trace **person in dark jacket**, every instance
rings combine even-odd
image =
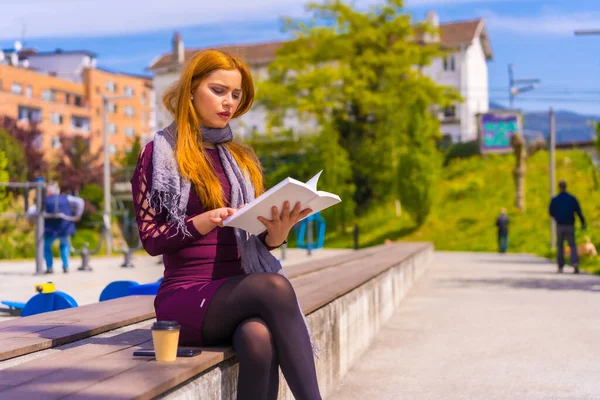
[[[506,253],[508,245],[508,230],[509,220],[505,208],[502,208],[498,217],[496,223],[498,234],[498,247],[500,253]]]
[[[58,239],[63,272],[67,274],[69,266],[70,244],[70,237],[75,234],[76,230],[74,221],[79,221],[83,213],[85,204],[84,200],[79,197],[60,194],[60,187],[56,184],[49,184],[47,188],[47,195],[44,202],[44,211],[49,214],[64,214],[68,219],[62,217],[50,218],[46,217],[44,227],[44,256],[46,263],[46,273],[49,274],[53,273],[53,264],[52,247],[54,242]],[[29,216],[37,213],[37,208],[34,204],[28,211]]]
[[[575,214],[577,214],[581,222],[582,229],[586,230],[586,224],[578,200],[566,191],[567,185],[565,181],[561,180],[559,184],[560,193],[552,199],[549,208],[549,213],[556,223],[558,273],[562,273],[565,262],[564,257],[564,249],[563,244],[566,238],[570,248],[570,264],[574,269],[574,273],[579,273],[579,260],[575,237]]]

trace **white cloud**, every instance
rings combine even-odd
[[[489,13],[485,15],[486,22],[489,26],[498,30],[508,31],[518,33],[545,35],[573,35],[575,30],[590,29],[600,29],[600,13],[596,12],[579,12],[569,13],[554,11],[545,11],[540,15],[519,17],[500,15]]]
[[[191,26],[205,26],[209,29],[222,31],[233,30],[246,23],[273,22],[284,16],[302,16],[308,0],[230,0],[222,2],[212,0],[2,0],[1,10],[2,20],[0,24],[0,40],[21,37],[24,22],[26,38],[63,37],[86,37],[115,36]],[[469,3],[477,4],[507,2],[538,1],[542,0],[406,0],[406,7],[431,6],[449,6]],[[519,18],[498,17],[498,25],[508,28],[521,24]],[[384,0],[355,0],[356,5],[362,9],[373,4],[381,4]]]
[[[306,0],[230,0],[221,2],[213,0],[51,0],[4,0],[1,7],[2,21],[0,25],[0,39],[9,39],[21,36],[24,21],[26,25],[26,38],[53,37],[76,37],[111,36],[176,28],[186,26],[209,26],[213,29],[226,30],[236,29],[236,24],[248,22],[273,21],[284,15],[302,15]]]
[[[464,4],[477,4],[500,3],[514,3],[516,4],[526,2],[541,2],[546,0],[405,0],[405,6],[409,7],[430,6],[454,6]],[[570,1],[568,0],[562,0],[565,1]]]

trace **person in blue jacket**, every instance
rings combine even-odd
[[[55,217],[46,217],[44,227],[44,256],[46,264],[46,274],[53,274],[53,264],[52,247],[57,238],[59,241],[59,246],[62,262],[63,272],[67,274],[69,267],[70,243],[70,237],[76,233],[75,222],[80,220],[84,210],[85,203],[82,198],[74,196],[60,194],[60,189],[57,183],[47,185],[47,194],[44,200],[44,211],[49,214],[62,214],[61,216]],[[28,211],[29,215],[37,214],[37,210],[36,206],[32,206]]]
[[[587,228],[578,200],[566,191],[567,184],[563,179],[559,183],[560,193],[552,199],[549,208],[549,214],[556,221],[557,249],[557,253],[558,273],[562,273],[565,264],[563,243],[566,238],[570,248],[570,264],[574,269],[574,273],[579,273],[579,260],[575,237],[575,213],[579,217],[583,231]]]

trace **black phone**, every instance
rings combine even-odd
[[[203,351],[200,349],[178,349],[177,353],[177,357],[192,357],[197,355],[201,353]],[[138,351],[134,351],[133,355],[136,356],[144,356],[155,357],[155,353],[154,350],[136,350]]]

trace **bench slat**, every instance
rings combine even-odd
[[[133,368],[103,381],[98,381],[94,384],[70,396],[64,397],[66,399],[114,398],[131,399],[151,399],[164,392],[190,379],[234,355],[233,348],[227,347],[225,348],[212,348],[192,358],[180,358],[174,363],[164,364],[153,361],[149,362],[140,362]],[[131,359],[132,350],[124,351],[118,352],[127,359]]]
[[[318,279],[314,279],[309,275],[300,277],[292,281],[304,313],[309,314],[372,279],[381,273],[396,265],[415,252],[395,246],[390,249],[363,260],[358,260],[319,272]]]
[[[44,362],[36,359],[15,366],[0,372],[0,387],[5,386],[8,388],[19,386],[37,380],[58,370],[75,366],[79,366],[87,360],[94,360],[101,356],[142,344],[147,343],[149,348],[152,348],[151,339],[151,334],[149,330],[150,324],[144,329],[137,329],[109,338],[97,338],[91,343],[86,344],[67,349],[52,355],[52,362],[44,369]],[[4,397],[5,394],[0,389],[0,397]]]
[[[132,296],[125,298],[116,299],[108,301],[11,320],[0,323],[0,361],[53,347],[95,335],[110,330],[155,317],[153,306],[154,296]],[[310,260],[292,267],[288,275],[290,279],[341,264],[353,259],[363,258],[378,250],[379,247],[363,249],[317,260]],[[3,342],[8,338],[29,338],[33,336],[48,337],[46,341],[37,342],[31,347],[28,340],[14,342],[25,344],[21,347]],[[58,325],[81,325],[87,328],[73,331],[67,329],[52,329]]]
[[[81,307],[76,314],[73,309],[63,310],[23,318],[20,325],[13,320],[7,321],[6,325],[1,325],[0,356],[0,361],[48,348],[61,345],[92,336],[117,328],[150,319],[155,317],[153,302],[153,296],[130,296]],[[59,323],[61,313],[69,320],[69,324]],[[77,314],[78,319],[71,318]]]

